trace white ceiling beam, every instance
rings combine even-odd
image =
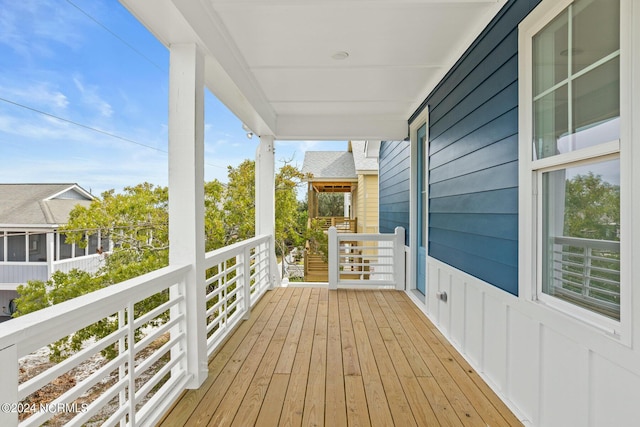
[[[272,134],[276,121],[275,113],[253,77],[248,71],[248,66],[242,57],[238,54],[239,50],[226,30],[219,17],[208,2],[195,2],[191,0],[174,0],[174,4],[180,12],[189,22],[193,30],[202,41],[204,49],[216,59],[207,61],[206,85],[218,99],[226,105],[235,115],[255,132],[263,135]]]
[[[390,118],[386,116],[354,116],[350,115],[336,116],[301,116],[286,115],[278,117],[278,122],[276,138],[282,140],[365,140],[369,139],[386,140],[404,140],[408,134],[408,124],[406,118]]]

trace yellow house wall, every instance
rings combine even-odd
[[[355,206],[355,213],[358,220],[357,227],[359,233],[378,233],[378,178],[377,174],[373,175],[364,175],[360,174],[358,177],[358,185],[355,196],[356,201]]]

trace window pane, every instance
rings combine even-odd
[[[8,249],[7,247],[8,254],[7,261],[26,261],[26,239],[25,234],[21,233],[16,234],[8,233],[7,239],[8,241]]]
[[[549,89],[555,85],[567,79],[568,75],[568,12],[565,11],[556,18],[537,34],[533,38],[533,89],[534,97]]]
[[[98,235],[94,234],[89,236],[88,247],[88,253],[89,255],[93,254],[98,253],[99,246]]]
[[[4,255],[4,232],[0,232],[0,261],[4,261],[5,260]]]
[[[72,254],[72,245],[66,243],[66,237],[64,234],[60,234],[60,258],[58,259],[67,259],[71,258]]]
[[[582,166],[568,168],[543,174],[542,195],[543,263],[542,292],[618,320],[620,316],[620,199],[619,159]]]
[[[560,148],[558,145],[559,139],[568,134],[568,87],[565,85],[534,102],[534,134],[535,154],[534,159],[540,159],[552,156],[560,153]]]
[[[46,238],[46,234],[30,234],[29,237],[29,262],[43,262],[47,261]]]
[[[101,245],[100,247],[101,251],[105,252],[109,251],[110,243],[110,241],[108,237],[102,237],[101,241]]]
[[[619,121],[605,126],[602,125],[611,119],[618,118],[620,114],[620,77],[619,56],[581,76],[573,81],[572,106],[574,131],[577,135],[586,130],[597,126],[599,131],[591,130],[589,138],[576,138],[582,140],[575,149],[619,139]]]
[[[619,35],[620,19],[619,0],[581,0],[574,3],[572,29],[573,36],[572,73],[576,73],[619,49],[620,45]]]
[[[80,243],[75,244],[75,248],[74,257],[81,257],[87,255],[87,246],[88,246],[87,242],[87,238],[86,234],[82,236],[81,241]]]
[[[615,120],[620,116],[619,0],[577,0],[533,38],[534,134],[534,160],[574,151],[619,139],[619,121]],[[600,62],[611,53],[617,55],[604,62]]]

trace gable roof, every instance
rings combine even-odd
[[[311,173],[312,177],[307,181],[334,179],[346,180],[356,180],[357,177],[353,153],[346,151],[306,151],[301,172],[306,175]]]
[[[54,226],[66,223],[70,212],[78,203],[87,207],[94,198],[91,194],[76,184],[68,183],[64,184],[0,184],[0,225],[9,226]]]
[[[369,155],[367,148],[368,141],[350,141],[352,150],[355,167],[357,173],[370,173],[378,171],[378,161],[377,157],[373,157]]]

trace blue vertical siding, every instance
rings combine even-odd
[[[518,94],[517,25],[538,4],[540,0],[512,0],[506,4],[500,12],[428,97],[410,121],[428,106],[429,110],[429,255],[517,296],[518,226]]]
[[[379,176],[379,230],[383,233],[393,233],[396,226],[403,226],[406,230],[405,239],[405,245],[409,244],[410,187],[410,143],[406,141],[382,141],[380,151]]]

